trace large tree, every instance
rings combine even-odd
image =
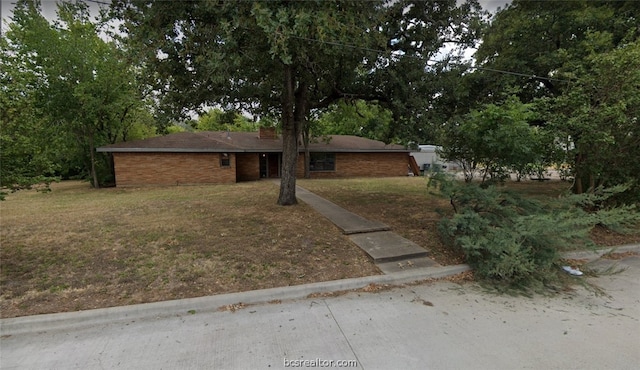
[[[31,98],[24,108],[38,121],[42,122],[41,129],[33,131],[31,135],[45,137],[48,143],[62,154],[56,162],[79,163],[80,173],[91,177],[93,186],[98,187],[103,180],[113,176],[109,158],[98,158],[95,151],[96,146],[125,140],[135,132],[150,132],[140,127],[141,122],[149,123],[140,94],[135,72],[115,44],[100,37],[98,23],[92,21],[88,6],[81,2],[63,2],[58,5],[57,20],[52,24],[42,15],[39,2],[34,0],[19,0],[16,5],[4,42],[7,62],[20,63],[3,72],[11,82],[18,81],[20,76],[30,76],[32,82],[26,85],[23,93]]]
[[[628,184],[631,190],[628,194],[635,194],[635,202],[640,200],[640,154],[640,39],[620,46],[608,52],[592,52],[573,71],[577,80],[570,90],[550,102],[551,127],[558,137],[566,140],[567,155],[565,159],[572,166],[574,178],[574,192],[579,193],[602,186],[611,186],[619,184]],[[610,38],[601,34],[594,34],[595,39],[589,44],[598,45]]]
[[[315,120],[312,130],[313,136],[332,135],[332,134],[343,135],[353,135],[381,141],[388,139],[388,132],[392,117],[392,113],[376,104],[368,103],[362,100],[354,101],[342,101],[332,106]]]
[[[0,199],[4,198],[5,190],[14,191],[29,188],[37,184],[47,184],[56,179],[54,175],[58,168],[56,164],[56,147],[50,138],[55,137],[55,131],[50,128],[34,108],[35,94],[39,81],[35,71],[24,68],[25,64],[23,56],[11,53],[4,36],[0,41],[0,149]]]
[[[634,49],[640,34],[640,8],[635,1],[599,1],[583,0],[556,2],[515,0],[494,16],[476,54],[478,69],[467,77],[479,101],[501,104],[510,96],[516,95],[525,103],[535,102],[539,116],[530,123],[539,126],[549,140],[545,144],[552,152],[564,146],[568,155],[559,164],[568,164],[575,178],[574,191],[580,193],[598,185],[612,185],[633,180],[635,166],[620,152],[632,153],[636,147],[637,112],[634,108],[638,90]]]
[[[473,38],[476,24],[471,16],[478,8],[475,1],[457,8],[455,0],[386,2],[382,1],[181,1],[119,0],[114,3],[115,14],[124,21],[123,27],[132,48],[138,50],[142,61],[157,78],[157,88],[162,90],[165,110],[180,113],[208,104],[247,110],[257,114],[279,115],[283,140],[282,178],[278,203],[282,205],[296,204],[295,184],[298,143],[304,124],[312,110],[324,108],[342,98],[375,100],[393,110],[397,121],[410,121],[412,111],[408,100],[429,99],[428,95],[416,97],[424,83],[428,59],[437,53],[446,42],[467,42]]]
[[[496,13],[484,35],[475,57],[479,66],[486,69],[480,71],[486,87],[484,95],[490,95],[494,101],[504,99],[516,92],[524,102],[530,102],[534,97],[557,96],[571,87],[569,77],[561,73],[563,65],[571,59],[580,60],[588,55],[591,51],[583,45],[590,32],[605,32],[611,35],[610,49],[630,38],[639,36],[640,9],[636,1],[600,1],[586,0],[564,1],[537,1],[513,0],[510,4]]]

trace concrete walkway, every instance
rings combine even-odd
[[[635,369],[640,362],[640,257],[631,255],[617,261],[605,261],[603,268],[614,262],[621,273],[593,278],[574,278],[599,285],[608,294],[597,295],[578,286],[575,291],[553,296],[518,297],[490,294],[476,284],[461,285],[444,281],[401,286],[386,290],[367,289],[340,295],[321,295],[293,300],[285,298],[317,289],[320,285],[280,288],[271,290],[79,312],[0,320],[0,369],[282,369],[294,367],[377,369]],[[357,282],[390,281],[403,274],[406,280],[419,279],[419,269],[401,273],[331,283],[345,287]],[[251,304],[253,299],[264,302],[270,298],[271,303]],[[640,250],[640,244],[626,250]]]
[[[341,229],[344,234],[351,235],[349,234],[365,233],[390,230],[389,226],[379,222],[368,220],[358,215],[348,211],[325,199],[299,186],[296,186],[296,197],[306,203]]]
[[[389,226],[376,221],[371,221],[349,211],[297,185],[296,190],[297,197],[340,228],[344,234],[349,235],[350,240],[368,254],[380,270],[386,274],[394,273],[408,269],[415,269],[441,266],[428,257],[428,252],[417,244],[391,231]]]

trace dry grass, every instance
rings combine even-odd
[[[391,226],[394,231],[404,237],[415,242],[430,251],[430,257],[444,265],[463,263],[463,255],[459,252],[446,247],[442,242],[438,234],[437,225],[443,214],[448,215],[452,212],[448,201],[428,192],[426,177],[405,177],[401,178],[325,180],[298,180],[299,185],[355,213]]]
[[[428,250],[431,258],[444,265],[463,263],[464,257],[461,251],[452,249],[444,245],[437,231],[437,224],[442,216],[452,216],[452,209],[448,201],[432,194],[427,188],[427,179],[423,177],[407,177],[402,178],[324,180],[299,180],[299,184],[309,190],[353,212],[390,225],[395,232],[415,242]],[[536,181],[525,181],[521,182],[506,182],[506,187],[525,196],[539,199],[543,201],[552,201],[569,190],[570,183],[559,181],[540,182]],[[591,231],[591,238],[598,246],[614,246],[640,242],[640,233],[633,235],[622,235],[598,226]]]
[[[291,207],[276,206],[278,188],[270,181],[260,181],[233,185],[92,190],[84,182],[66,182],[53,185],[53,192],[44,194],[28,191],[11,194],[1,203],[0,258],[0,308],[2,317],[9,317],[97,308],[209,295],[372,275],[380,273],[365,253],[352,244],[335,226],[304,204]],[[428,193],[425,178],[401,178],[332,180],[299,180],[300,185],[362,216],[388,224],[396,232],[428,249],[432,258],[444,265],[463,262],[462,254],[443,246],[435,228],[442,214],[451,214],[451,208],[447,201]],[[531,196],[555,197],[565,188],[565,184],[528,182],[508,185]],[[594,240],[620,244],[640,240],[595,231]]]
[[[271,182],[254,182],[235,185],[91,190],[84,182],[54,184],[52,193],[21,192],[11,195],[2,203],[1,258],[1,312],[4,317],[77,310],[200,296],[379,274],[369,257],[354,245],[333,225],[304,204],[292,207],[280,207],[275,204],[278,188]]]

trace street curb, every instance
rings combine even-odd
[[[634,251],[636,252],[640,252],[640,243],[635,244],[630,244],[626,245],[603,248],[587,251],[567,252],[562,254],[562,257],[568,259],[586,259],[590,262],[594,261],[600,258],[604,255],[611,252],[614,253],[621,253]]]
[[[396,273],[291,286],[194,298],[140,304],[81,311],[39,315],[0,319],[0,335],[21,335],[52,331],[66,331],[99,325],[105,325],[142,320],[154,320],[171,316],[179,316],[217,311],[225,306],[241,303],[248,305],[263,304],[276,301],[287,301],[307,298],[310,294],[318,294],[352,290],[363,288],[371,284],[379,284],[400,285],[428,279],[436,279],[454,275],[471,270],[471,266],[464,264],[459,265],[432,267],[401,271]],[[589,251],[568,252],[563,254],[563,258],[595,260],[610,252],[621,253],[632,251],[640,252],[640,243],[606,248]]]
[[[81,311],[38,315],[4,319],[0,319],[0,335],[5,336],[31,334],[52,331],[66,331],[100,325],[106,326],[110,324],[143,320],[153,320],[165,317],[186,315],[217,311],[225,306],[241,303],[246,304],[261,304],[278,301],[305,299],[310,295],[363,288],[371,284],[381,284],[400,285],[423,280],[441,278],[454,275],[471,270],[467,264],[433,267],[402,271],[397,273],[323,282],[292,286],[185,299],[97,309]]]

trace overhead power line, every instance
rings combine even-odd
[[[514,72],[495,69],[483,67],[470,67],[470,69],[475,69],[506,74],[518,76],[531,78],[536,79],[540,79],[552,81],[567,82],[572,82],[571,80],[559,79],[555,78],[538,76],[533,74],[529,74]]]
[[[83,0],[85,1],[98,4],[103,5],[111,5],[111,3],[102,1],[94,0]]]
[[[352,49],[356,49],[378,53],[384,53],[388,51],[381,49],[376,49],[368,48],[350,44],[346,44],[337,42],[330,41],[326,41],[315,39],[304,37],[294,36],[290,36],[293,38],[320,43],[329,45],[338,46],[344,47]]]
[[[533,74],[529,74],[484,67],[471,66],[469,69],[473,69],[505,74],[529,78],[533,79],[563,82],[574,82],[570,80],[539,76]],[[373,52],[379,54],[387,53],[389,50],[367,48],[351,44],[347,44],[333,41],[326,41],[304,37],[294,36],[290,36],[293,38],[313,42],[359,50]],[[438,60],[430,59],[425,59],[419,56],[409,55],[409,57],[419,58],[428,62],[438,62]]]

